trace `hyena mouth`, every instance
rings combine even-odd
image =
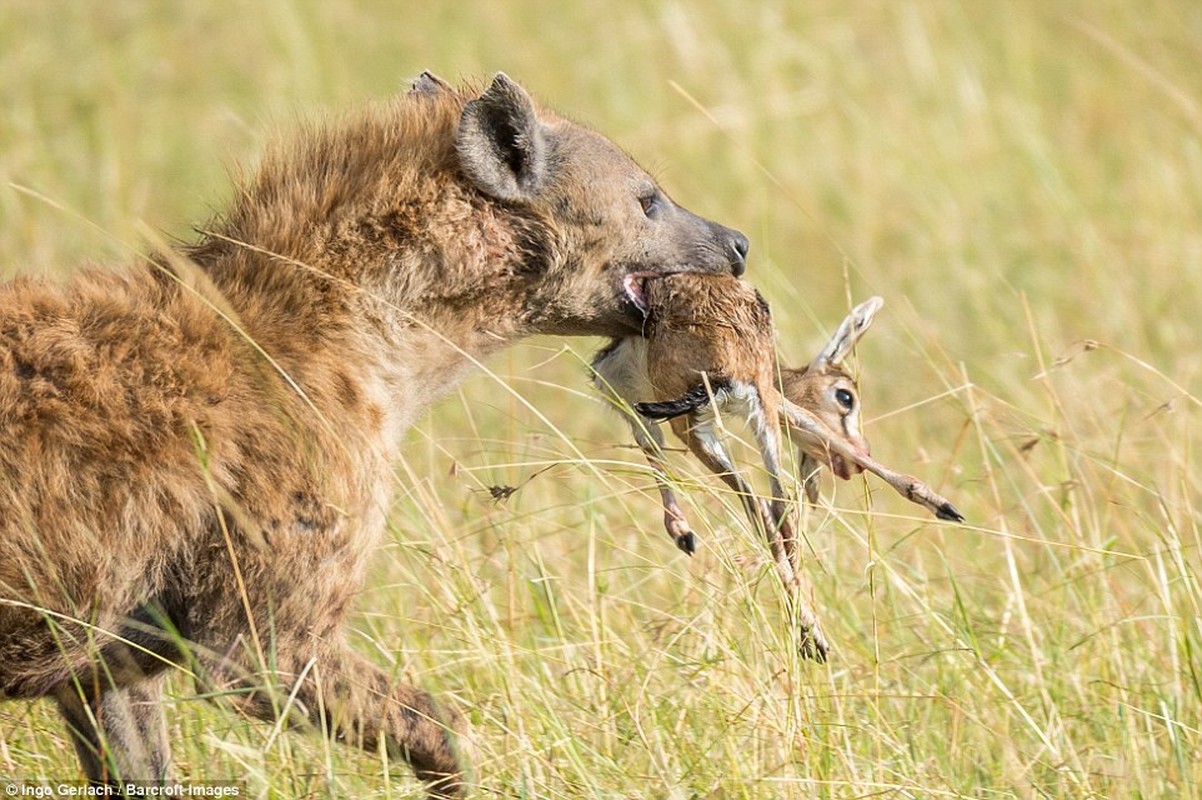
[[[645,318],[649,316],[650,310],[646,296],[646,281],[665,277],[684,271],[682,270],[667,270],[665,271],[643,271],[627,273],[622,278],[621,284],[625,296],[629,301],[641,314]]]
[[[622,277],[622,287],[626,297],[645,318],[649,315],[649,308],[646,301],[645,288],[645,281],[652,274],[648,273],[629,273]]]

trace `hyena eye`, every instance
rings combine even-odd
[[[649,218],[654,218],[659,212],[661,205],[659,193],[655,189],[639,196],[639,204],[645,216]]]
[[[852,392],[846,389],[838,389],[835,393],[835,398],[838,404],[847,412],[853,411],[855,403],[855,398]]]

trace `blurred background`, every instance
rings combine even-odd
[[[400,92],[424,68],[454,81],[505,71],[548,105],[609,135],[657,175],[679,203],[751,236],[749,275],[774,307],[783,362],[808,361],[852,303],[878,293],[887,305],[857,351],[868,434],[881,461],[924,478],[966,513],[965,526],[938,524],[870,478],[824,487],[822,504],[807,515],[808,567],[835,656],[823,667],[800,661],[779,589],[733,499],[679,455],[673,462],[703,549],[688,560],[663,535],[654,486],[620,419],[587,392],[586,362],[600,341],[533,340],[494,360],[413,429],[398,468],[398,503],[354,628],[361,650],[461,707],[471,720],[480,796],[675,798],[848,797],[1187,797],[1199,793],[1202,734],[1198,452],[1202,353],[1202,6],[1183,0],[1047,2],[576,2],[434,3],[294,0],[66,3],[7,0],[0,8],[0,267],[4,274],[60,274],[86,262],[130,262],[150,229],[186,239],[228,198],[230,168],[252,168],[266,141],[308,120]],[[181,774],[201,780],[240,779],[257,797],[421,796],[407,770],[309,738],[281,736],[210,707],[180,680],[171,722]],[[59,782],[78,774],[59,721],[47,705],[0,704],[0,776]]]

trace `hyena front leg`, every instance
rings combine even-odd
[[[128,781],[141,782],[164,782],[170,780],[171,758],[165,719],[161,706],[164,673],[124,687],[111,687],[88,697],[84,687],[66,686],[56,694],[56,700],[88,780],[95,783],[118,784]]]
[[[344,645],[314,652],[295,648],[290,654],[280,647],[270,679],[245,674],[223,684],[220,694],[231,700],[241,713],[275,723],[284,713],[287,725],[315,728],[340,741],[374,753],[382,744],[390,758],[407,762],[421,780],[425,781],[431,798],[459,797],[463,791],[463,776],[457,752],[457,734],[463,725],[457,713],[438,705],[428,693],[401,683]],[[218,677],[231,674],[228,667],[218,670]]]

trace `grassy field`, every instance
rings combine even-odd
[[[1174,798],[1202,796],[1202,586],[1199,581],[1202,425],[1202,10],[1196,3],[1098,1],[645,3],[146,2],[60,3],[9,0],[0,7],[0,264],[5,273],[56,273],[85,260],[128,261],[149,229],[184,237],[225,200],[229,165],[252,162],[267,137],[301,119],[392,93],[424,67],[451,78],[505,70],[550,104],[606,132],[654,170],[680,202],[752,236],[751,277],[773,303],[786,362],[808,358],[854,300],[880,293],[888,304],[857,353],[870,437],[881,460],[926,478],[965,512],[967,525],[937,523],[869,478],[823,488],[822,505],[808,516],[809,570],[836,654],[826,666],[799,661],[779,590],[730,496],[680,457],[686,505],[704,543],[688,560],[662,534],[654,486],[622,423],[587,392],[584,365],[598,341],[534,340],[490,364],[413,429],[398,467],[394,520],[353,624],[360,650],[453,702],[470,717],[478,796],[538,798]],[[421,789],[404,768],[306,736],[284,736],[211,707],[175,682],[171,723],[180,774],[199,780],[237,779],[263,797],[417,797]],[[0,705],[0,778],[74,780],[78,769],[57,717],[46,703]],[[487,489],[520,486],[506,502],[493,502]]]

